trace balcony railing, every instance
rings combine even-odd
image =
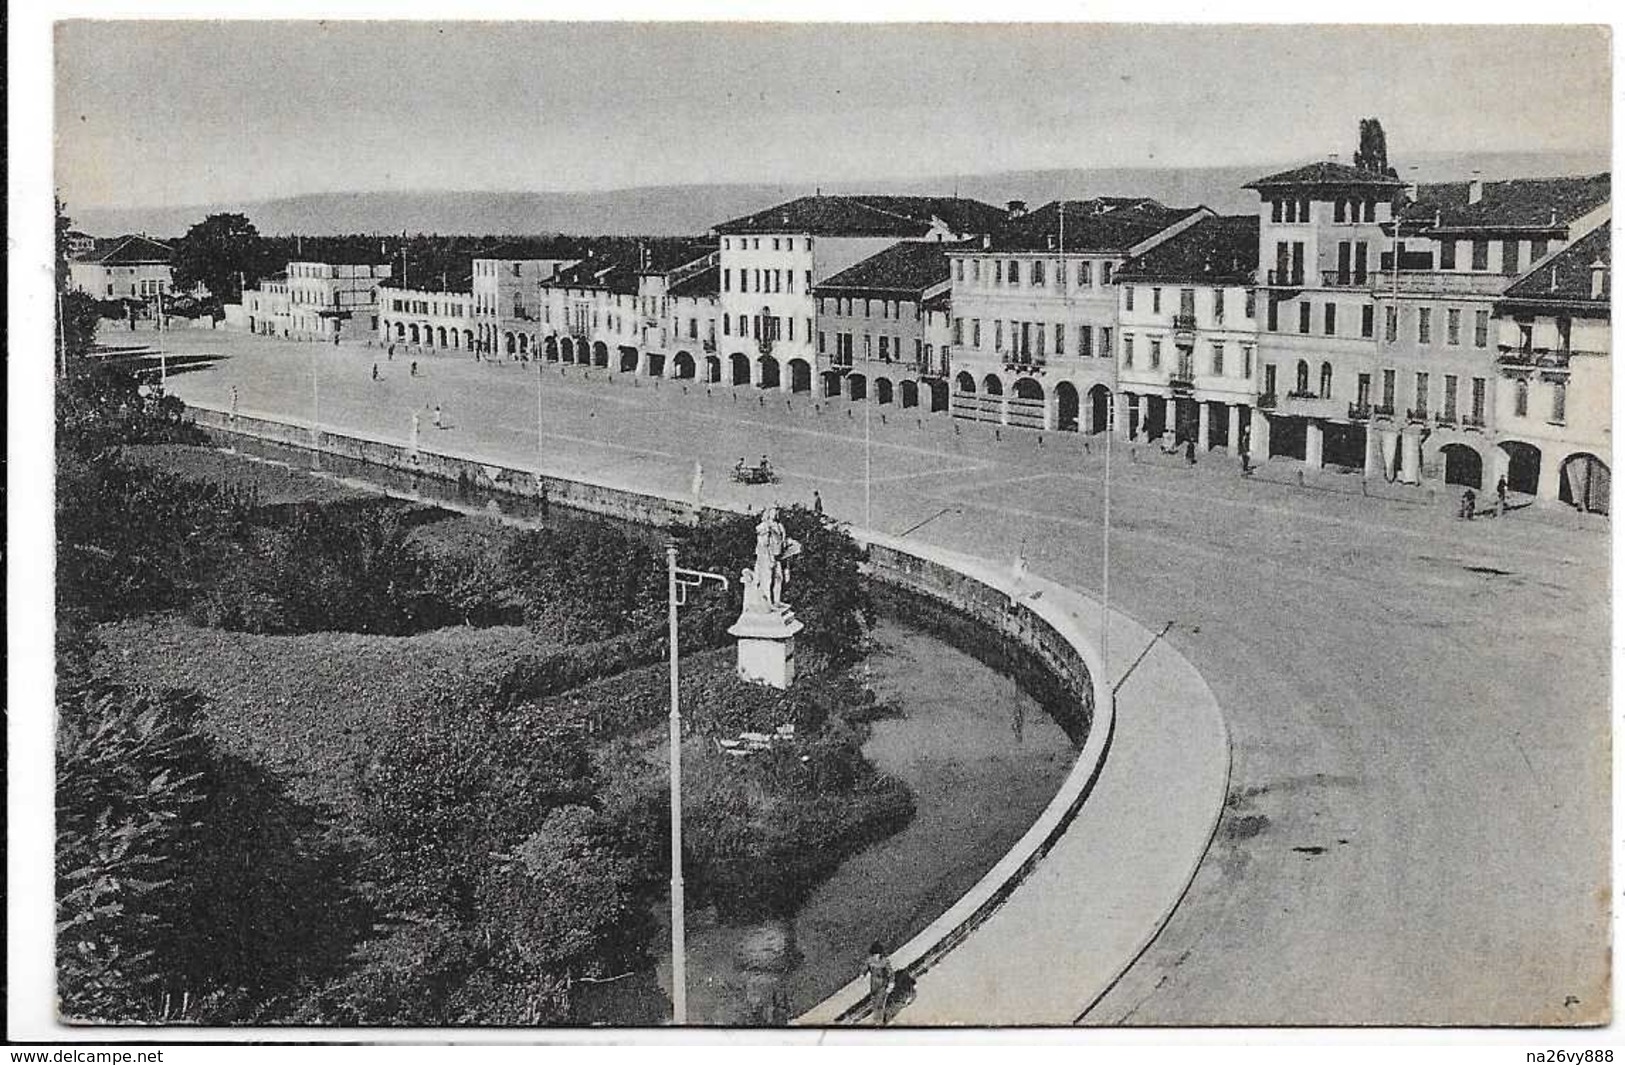
[[[1321,270],[1322,287],[1351,287],[1364,288],[1373,286],[1375,276],[1369,272],[1364,272],[1348,270]]]
[[[1409,408],[1406,412],[1406,419],[1408,423],[1417,424],[1424,424],[1429,420],[1429,415],[1426,407],[1420,408]]]
[[[1456,413],[1449,411],[1441,411],[1434,416],[1434,423],[1442,427],[1453,428],[1458,424],[1458,419]]]
[[[703,341],[701,345],[703,351],[707,353],[715,353],[717,349],[716,339],[712,338]]]
[[[1302,287],[1304,283],[1304,275],[1302,270],[1289,270],[1285,271],[1271,270],[1267,272],[1267,285],[1281,287]]]
[[[1001,356],[1001,362],[1003,366],[1010,369],[1025,370],[1040,370],[1044,368],[1047,362],[1047,356],[1010,352],[1003,352]]]
[[[1188,392],[1194,390],[1195,384],[1193,376],[1189,374],[1180,372],[1175,372],[1170,374],[1168,381],[1169,388],[1176,392]]]
[[[1287,395],[1289,399],[1300,400],[1310,400],[1322,398],[1318,393],[1312,390],[1304,389],[1303,390],[1295,389],[1290,391]]]
[[[1546,368],[1556,368],[1567,367],[1573,353],[1572,349],[1528,346],[1498,345],[1498,363],[1504,366],[1522,366]]]
[[[1392,419],[1395,414],[1395,407],[1391,404],[1385,405],[1376,405],[1371,408],[1372,415],[1375,417]]]
[[[1373,410],[1370,404],[1351,402],[1348,406],[1348,419],[1352,421],[1365,421],[1371,418]]]
[[[1397,290],[1402,293],[1432,293],[1456,295],[1499,295],[1515,278],[1499,274],[1481,273],[1465,273],[1429,270],[1400,270],[1397,280],[1390,269],[1372,274],[1371,283],[1374,288],[1384,291]]]
[[[1277,402],[1277,396],[1273,393],[1264,393],[1259,395],[1256,402],[1256,406],[1260,409],[1265,410],[1270,410],[1275,409]]]
[[[1461,425],[1464,430],[1475,431],[1482,431],[1486,425],[1483,416],[1465,415],[1461,419]]]
[[[1173,319],[1173,327],[1176,332],[1194,333],[1197,327],[1197,320],[1195,314],[1174,314]]]

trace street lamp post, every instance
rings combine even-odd
[[[726,591],[728,579],[721,574],[685,569],[677,566],[677,545],[669,543],[666,549],[668,568],[669,688],[670,701],[669,722],[669,766],[671,833],[671,929],[673,1024],[687,1024],[685,920],[684,913],[684,889],[681,859],[681,776],[680,743],[678,609],[686,600],[686,589],[699,587],[708,581],[716,583]]]

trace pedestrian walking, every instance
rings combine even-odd
[[[444,428],[442,417],[442,411],[440,406],[436,404],[433,409],[433,423],[435,428],[440,429]]]
[[[395,350],[395,345],[392,343],[388,345],[387,354],[388,361],[392,361]]]
[[[1474,520],[1476,505],[1476,495],[1472,489],[1468,488],[1463,493],[1458,514],[1460,518],[1467,520]]]
[[[1252,472],[1249,455],[1245,449],[1240,451],[1240,461],[1241,475],[1244,477],[1250,476]]]
[[[869,978],[871,1017],[875,1025],[884,1025],[887,1020],[886,1013],[889,995],[895,980],[895,972],[886,953],[884,946],[880,941],[873,941],[862,970]]]
[[[379,380],[379,369],[378,365],[375,361],[372,365],[371,376],[374,381]]]
[[[821,496],[818,490],[814,488],[813,497],[813,510],[816,516],[823,516],[823,506]]]
[[[1507,505],[1507,496],[1508,490],[1507,481],[1504,473],[1498,480],[1496,487],[1497,501],[1497,516],[1501,516],[1505,512]]]
[[[418,376],[418,365],[416,360],[412,360],[410,367],[410,376],[414,378]]]
[[[1194,438],[1188,438],[1186,442],[1186,460],[1188,464],[1193,465],[1196,463],[1196,451]]]

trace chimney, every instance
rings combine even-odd
[[[1479,176],[1480,171],[1474,170],[1473,176],[1468,185],[1468,201],[1469,205],[1476,204],[1482,200],[1483,190],[1483,183]]]
[[[982,234],[981,241],[982,249],[986,250],[990,249],[991,243],[991,238],[990,234]]]
[[[1592,262],[1589,267],[1591,276],[1591,299],[1600,300],[1604,298],[1604,289],[1606,278],[1607,264],[1599,259]]]
[[[1026,213],[1027,206],[1025,201],[1017,199],[1007,200],[1007,218],[1013,220],[1024,216]]]
[[[1056,244],[1056,238],[1054,234],[1046,234],[1046,242],[1047,250],[1054,251]]]

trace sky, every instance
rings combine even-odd
[[[72,207],[172,206],[247,201],[312,192],[438,189],[568,191],[714,182],[830,182],[1050,168],[1231,165],[1350,156],[1359,118],[1380,117],[1393,151],[1608,151],[1611,126],[1609,32],[1584,26],[1457,27],[725,24],[446,22],[67,22],[56,29],[57,187]]]

